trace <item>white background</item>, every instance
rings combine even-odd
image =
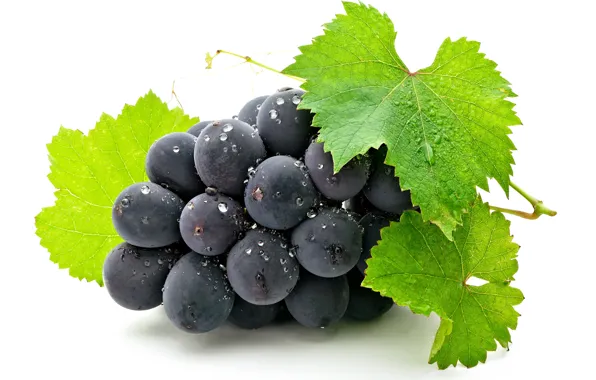
[[[440,371],[426,362],[438,320],[414,315],[405,309],[396,309],[374,324],[343,325],[322,332],[298,328],[270,328],[250,333],[227,327],[203,336],[187,335],[170,326],[160,309],[143,313],[122,310],[97,285],[77,281],[51,263],[34,232],[34,217],[42,207],[53,204],[53,189],[46,177],[49,167],[45,147],[60,125],[88,131],[103,112],[116,116],[123,107],[151,89],[168,101],[172,80],[177,79],[177,91],[186,112],[204,119],[232,116],[246,100],[289,83],[284,77],[267,73],[256,74],[247,64],[228,70],[239,61],[221,58],[210,75],[203,70],[205,53],[221,48],[247,54],[281,69],[290,62],[297,46],[308,43],[342,9],[339,1],[138,1],[0,1],[0,192],[0,291],[0,379],[50,378],[67,379],[226,379],[375,379],[459,378],[464,379],[593,378],[594,316],[594,211],[595,61],[594,52],[596,32],[590,1],[369,1],[392,18],[398,31],[397,51],[412,70],[430,65],[443,38],[465,36],[482,42],[481,50],[495,61],[518,95],[516,108],[525,126],[514,127],[515,158],[514,181],[558,211],[559,216],[532,221],[510,218],[515,241],[521,245],[516,285],[527,297],[518,309],[522,315],[509,352],[489,353],[488,363],[470,370],[459,368]],[[484,197],[495,205],[530,209],[516,194],[508,202],[498,187],[492,184],[493,194]]]

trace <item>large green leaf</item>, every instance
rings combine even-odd
[[[186,130],[196,122],[198,118],[190,118],[177,108],[172,110],[153,93],[149,92],[134,105],[127,105],[116,119],[104,113],[87,137],[81,131],[62,128],[47,147],[51,164],[51,172],[48,177],[56,189],[56,201],[54,205],[43,209],[36,217],[37,234],[41,239],[41,243],[50,253],[50,259],[62,268],[67,268],[73,277],[103,284],[102,273],[103,261],[112,248],[122,241],[112,225],[111,212],[114,200],[124,188],[134,183],[147,180],[144,167],[146,153],[153,142],[167,133]]]
[[[316,112],[313,124],[320,128],[320,139],[325,142],[325,149],[331,152],[336,171],[357,155],[384,144],[389,148],[385,163],[393,166],[403,188],[411,190],[413,203],[420,206],[423,218],[437,224],[449,238],[477,196],[476,186],[488,190],[488,178],[495,178],[508,194],[514,145],[509,138],[511,125],[521,124],[508,97],[515,97],[508,83],[496,69],[496,64],[479,52],[480,43],[463,38],[455,41],[447,38],[440,48],[432,65],[422,70],[410,71],[395,51],[395,27],[388,16],[367,5],[345,2],[346,15],[340,15],[326,26],[324,35],[316,37],[311,44],[300,48],[301,54],[283,72],[306,79],[303,87],[307,92],[300,107]]]
[[[433,311],[441,317],[441,323],[431,352],[430,363],[436,362],[440,368],[456,365],[458,361],[468,367],[474,366],[479,362],[485,362],[487,351],[496,351],[498,341],[505,348],[511,340],[509,329],[516,329],[518,314],[513,307],[524,300],[521,291],[508,285],[519,267],[516,258],[519,246],[513,242],[509,232],[509,223],[499,211],[491,214],[487,204],[478,201],[467,215],[463,216],[463,225],[454,232],[453,241],[448,240],[438,227],[422,220],[420,214],[413,211],[404,212],[399,222],[393,222],[381,231],[382,239],[372,250],[363,285],[394,299],[397,304],[408,306],[413,312],[428,315]],[[474,286],[467,283],[472,278],[489,281],[481,286]]]

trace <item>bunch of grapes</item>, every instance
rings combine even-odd
[[[175,326],[189,333],[206,333],[228,321],[242,328],[255,329],[288,315],[304,326],[323,328],[338,321],[345,316],[360,320],[371,320],[387,312],[393,305],[392,300],[361,286],[371,249],[380,238],[380,230],[412,206],[409,191],[402,191],[392,168],[384,164],[385,150],[372,150],[354,159],[334,174],[332,157],[316,139],[318,129],[312,126],[313,113],[297,109],[304,93],[301,89],[283,88],[271,95],[258,97],[250,101],[232,118],[200,122],[184,133],[171,133],[157,140],[147,152],[145,169],[149,182],[136,183],[124,189],[115,201],[112,214],[114,227],[125,242],[114,248],[106,258],[103,269],[104,284],[113,300],[123,307],[134,310],[147,310],[163,305],[168,318]]]

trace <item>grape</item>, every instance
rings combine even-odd
[[[384,215],[377,213],[368,213],[361,219],[359,223],[364,229],[362,247],[363,248],[361,256],[357,264],[358,268],[363,275],[367,266],[366,260],[371,257],[371,249],[376,245],[381,238],[380,230],[385,227],[389,226],[390,220]]]
[[[342,276],[331,278],[325,278],[319,277],[302,270],[300,279],[294,290],[285,300],[286,305],[293,318],[306,327],[326,327],[340,320],[345,315],[349,300],[349,287],[346,276]]]
[[[238,119],[252,126],[255,126],[257,122],[257,115],[261,106],[263,102],[269,95],[265,95],[261,96],[255,98],[251,100],[242,107],[238,114]]]
[[[133,310],[149,310],[162,304],[162,289],[170,269],[181,255],[187,252],[171,246],[166,248],[142,248],[133,246],[124,242],[115,247],[107,256],[103,265],[103,276],[104,284],[111,298],[122,307]]]
[[[196,137],[188,133],[178,132],[174,132],[166,135],[157,140],[150,148],[146,156],[145,167],[147,175],[150,181],[154,183],[159,184],[177,194],[185,201],[204,191],[205,186],[201,181],[196,171],[194,163],[194,149]]]
[[[317,188],[326,198],[338,201],[344,201],[358,194],[363,188],[368,178],[369,159],[361,158],[353,159],[341,169],[338,173],[334,174],[333,160],[331,153],[325,152],[323,143],[312,142],[306,151],[304,162],[309,170],[310,177]]]
[[[299,262],[306,270],[320,277],[337,277],[345,274],[355,266],[361,256],[362,248],[362,233],[360,227],[354,218],[344,209],[322,209],[314,218],[305,220],[293,230],[291,241],[296,250],[296,255]]]
[[[357,270],[353,270],[348,273],[347,277],[350,289],[350,298],[346,312],[346,316],[350,317],[357,320],[366,321],[372,320],[386,313],[393,307],[394,303],[391,298],[382,296],[381,294],[370,289],[360,286],[365,277]]]
[[[255,305],[244,300],[240,297],[236,295],[233,308],[228,319],[231,323],[241,328],[248,329],[257,329],[267,325],[274,321],[280,310],[281,302],[269,305]]]
[[[289,156],[274,156],[263,161],[250,176],[246,189],[244,197],[246,208],[250,216],[260,225],[269,228],[280,230],[290,229],[306,218],[308,210],[316,204],[317,198],[317,192],[311,180],[303,163]]]
[[[275,93],[266,98],[262,104],[257,117],[257,127],[260,135],[270,155],[280,154],[297,157],[301,157],[308,146],[310,138],[317,130],[311,126],[313,115],[309,110],[297,110],[297,106],[300,102],[304,91],[297,89],[291,89],[284,91]]]
[[[112,220],[117,233],[127,242],[135,246],[147,248],[162,247],[175,243],[181,239],[178,221],[185,203],[174,193],[152,182],[140,182],[132,185],[123,190],[117,197],[112,210]]]
[[[256,305],[268,305],[276,303],[282,300],[292,291],[298,279],[299,267],[297,260],[289,254],[287,241],[282,237],[264,229],[249,230],[244,238],[236,243],[229,252],[227,262],[227,271],[230,283],[236,293],[245,300]]]
[[[203,256],[195,252],[190,252],[182,257],[174,266],[168,275],[164,286],[163,303],[166,314],[171,322],[177,327],[189,333],[202,333],[210,331],[222,325],[228,317],[233,307],[235,295],[231,289],[225,275],[218,262],[214,258]]]
[[[229,119],[223,119],[214,122],[207,126],[201,133],[195,146],[194,157],[196,168],[201,179],[205,185],[217,188],[221,192],[233,197],[241,197],[244,190],[244,183],[249,167],[257,165],[258,160],[266,159],[266,153],[263,143],[258,134],[251,126],[239,120]]]
[[[246,221],[243,206],[231,198],[222,194],[209,192],[201,194],[191,199],[183,210],[180,217],[180,230],[183,240],[193,251],[210,256],[218,255],[227,251],[235,242],[244,229]]]
[[[198,137],[203,129],[213,122],[214,121],[209,120],[207,121],[201,121],[190,128],[188,129],[187,133],[188,133],[196,137]]]
[[[402,191],[398,178],[394,174],[394,168],[379,162],[374,167],[371,175],[367,183],[364,188],[363,193],[373,206],[383,211],[394,214],[400,214],[404,211],[412,208],[412,204],[409,190]]]

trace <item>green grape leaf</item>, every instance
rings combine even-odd
[[[35,218],[36,232],[41,239],[41,243],[50,253],[50,259],[63,269],[68,268],[70,275],[81,280],[94,281],[103,287],[102,270],[104,259],[113,247],[122,241],[112,225],[111,214],[114,200],[124,188],[134,183],[147,180],[144,167],[146,153],[153,142],[167,133],[185,131],[197,122],[199,118],[191,118],[178,108],[172,110],[151,91],[132,105],[125,105],[120,115],[115,118],[106,114],[102,115],[94,128],[86,135],[79,131],[62,127],[47,146],[50,163],[49,179],[56,189],[56,200],[54,205],[43,209]]]
[[[420,206],[423,218],[437,224],[451,240],[454,228],[461,223],[462,215],[473,203],[477,195],[476,186],[488,191],[488,178],[495,178],[508,196],[514,145],[509,138],[510,126],[522,124],[513,109],[514,104],[506,99],[517,96],[511,91],[509,84],[496,69],[497,64],[478,51],[481,44],[464,38],[454,41],[446,39],[440,47],[432,65],[422,70],[410,71],[396,52],[394,25],[387,15],[361,3],[344,2],[345,15],[339,15],[330,23],[326,24],[324,34],[313,39],[312,44],[300,47],[301,54],[282,72],[305,79],[303,89],[307,91],[299,107],[316,113],[312,124],[320,128],[319,140],[325,142],[325,150],[331,152],[336,172],[354,157],[385,144],[389,149],[384,163],[394,167],[403,189],[410,190],[414,205]]]
[[[412,211],[405,212],[398,222],[393,222],[381,231],[381,241],[372,250],[363,285],[393,299],[397,304],[409,307],[413,312],[428,315],[433,311],[442,319],[431,350],[430,363],[436,363],[442,369],[456,365],[458,361],[469,368],[486,361],[487,352],[497,350],[496,341],[506,348],[511,340],[509,329],[516,329],[518,315],[513,306],[521,303],[524,297],[521,291],[509,285],[518,268],[517,255],[519,246],[513,242],[509,230],[510,222],[499,212],[491,213],[487,204],[478,199],[469,212],[463,215],[463,225],[455,230],[451,242],[436,225],[424,221],[419,213]],[[468,284],[471,278],[485,280],[485,284],[478,286]]]

